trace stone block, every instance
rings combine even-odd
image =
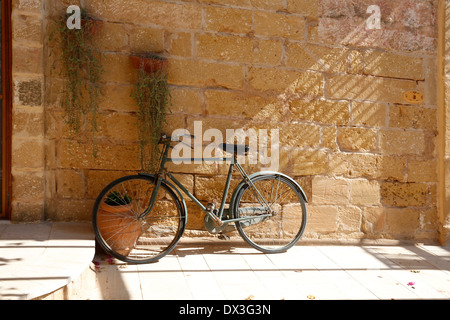
[[[256,67],[250,67],[248,73],[247,78],[250,85],[253,88],[260,91],[268,91],[272,90],[301,95],[305,97],[315,97],[323,95],[323,77],[321,73],[309,71],[304,72],[284,69]]]
[[[312,197],[312,181],[314,177],[312,176],[301,176],[294,179],[298,182],[298,183],[302,189],[305,193],[306,197],[307,197],[308,201],[310,201]]]
[[[48,9],[52,16],[60,16],[60,14],[66,10],[68,6],[73,5],[77,5],[81,7],[81,0],[73,0],[75,1],[67,0],[46,0],[45,3],[45,8]],[[19,0],[17,1],[25,3],[28,2],[41,2],[40,6],[41,10],[39,10],[41,13],[43,2],[45,1],[40,0]],[[25,7],[29,7],[26,4]]]
[[[292,171],[294,175],[312,175],[325,174],[328,169],[328,160],[326,152],[322,151],[314,150],[295,150],[290,153],[292,164]]]
[[[108,170],[91,170],[89,169],[85,171],[85,177],[86,193],[85,197],[88,199],[95,200],[101,192],[107,185],[115,180],[125,176],[130,175],[137,174],[133,171],[124,171],[116,170],[118,171]]]
[[[179,88],[175,87],[171,89],[171,100],[172,104],[170,108],[173,113],[201,114],[203,113],[203,95],[201,91],[197,89],[193,89],[184,87]]]
[[[211,59],[225,61],[264,65],[280,65],[282,54],[282,44],[280,41],[272,40],[250,39],[252,38],[238,36],[210,34],[206,33],[197,36],[197,53],[199,57],[206,59]]]
[[[383,207],[366,207],[363,214],[362,221],[361,230],[365,233],[369,235],[373,235],[385,231],[386,227],[386,209]]]
[[[194,176],[189,174],[173,174],[174,177],[180,182],[181,182],[184,187],[192,194],[194,194]],[[182,193],[185,200],[189,200],[189,198],[183,193]],[[166,178],[169,182],[173,183],[170,179]]]
[[[96,136],[117,141],[137,141],[138,137],[138,126],[137,119],[135,115],[127,114],[123,114],[114,112],[99,114],[98,121],[98,132]]]
[[[318,17],[318,5],[319,1],[317,0],[306,0],[302,1],[292,0],[287,0],[287,11],[292,13],[296,13],[302,15],[311,19],[317,19]]]
[[[350,185],[348,180],[342,179],[334,179],[320,176],[316,176],[312,182],[312,204],[317,205],[341,205],[349,203],[350,189]]]
[[[307,25],[307,38],[306,40],[310,42],[319,42],[318,27],[317,22],[313,22],[309,21]]]
[[[406,171],[406,161],[401,157],[377,155],[365,153],[366,154],[354,153],[334,153],[330,155],[329,166],[329,170],[330,174],[341,175],[347,177],[352,177],[357,178],[364,177],[370,179],[378,179],[400,181],[405,180]]]
[[[407,169],[408,179],[407,177],[408,182],[437,182],[437,164],[436,160],[409,160],[408,163],[408,171]]]
[[[248,10],[239,9],[222,7],[208,6],[204,8],[205,20],[205,29],[208,31],[220,32],[229,33],[248,33],[252,31],[252,11]]]
[[[362,211],[359,207],[353,206],[339,206],[338,211],[338,227],[339,231],[346,232],[357,232],[361,230]]]
[[[184,2],[180,3],[175,3],[156,1],[134,0],[132,5],[121,0],[111,0],[107,2],[100,0],[92,0],[85,4],[85,6],[88,12],[95,12],[96,17],[102,20],[140,25],[148,25],[150,20],[152,24],[177,29],[200,29],[202,22],[202,14],[197,5]]]
[[[280,119],[282,116],[277,114],[280,113],[280,107],[277,106],[274,99],[251,95],[248,95],[233,91],[215,90],[207,90],[205,93],[205,101],[208,115],[216,115],[241,118],[260,119]]]
[[[403,181],[405,180],[406,170],[406,161],[403,157],[391,156],[377,156],[377,170],[376,177],[380,179],[386,180]]]
[[[369,152],[373,152],[377,150],[377,134],[376,130],[363,128],[342,127],[338,129],[337,141],[339,146],[342,151],[352,151]]]
[[[292,42],[293,43],[287,43],[286,50],[286,65],[293,68],[319,71],[331,73],[342,72],[349,72],[349,59],[351,51],[344,48],[332,48],[324,46]]]
[[[12,129],[14,138],[18,138],[43,137],[44,131],[44,116],[42,112],[28,112],[27,110],[16,107],[13,111],[13,125]]]
[[[379,103],[357,102],[351,102],[351,111],[352,117],[351,124],[355,125],[359,125],[367,127],[385,127],[387,122],[386,117],[386,112],[387,108],[386,105]]]
[[[364,55],[365,66],[364,71],[365,74],[384,77],[409,79],[420,80],[424,80],[423,67],[423,59],[419,58],[401,55],[383,51],[367,50]]]
[[[55,174],[56,180],[56,192],[59,197],[63,198],[78,199],[82,199],[85,197],[86,189],[85,183],[84,176],[82,172],[78,172],[74,170],[57,170]]]
[[[336,232],[337,228],[338,208],[334,206],[326,206],[308,205],[308,221],[306,231],[308,233],[327,233]]]
[[[43,68],[43,52],[42,47],[31,47],[19,45],[13,45],[13,51],[14,53],[12,57],[13,60],[12,65],[12,69],[13,73],[29,73],[40,74],[44,71]]]
[[[318,122],[324,124],[347,125],[349,121],[349,106],[348,102],[342,101],[316,100],[308,101],[310,100],[303,100],[295,99],[290,104],[290,109],[293,121],[302,120],[306,120],[312,122]]]
[[[420,215],[418,209],[408,208],[386,208],[386,219],[389,233],[397,237],[402,236],[408,239],[414,239],[414,234],[420,226]]]
[[[215,203],[216,205],[220,204],[222,198],[227,176],[215,176],[209,177],[195,176],[195,184],[194,188],[195,192],[195,196],[200,200]],[[241,180],[241,179],[237,177],[233,177],[230,186],[230,190],[234,190]],[[231,199],[232,192],[229,192],[227,198],[227,203]]]
[[[330,149],[334,151],[338,151],[337,138],[336,140],[337,134],[337,128],[335,127],[323,127],[321,128],[322,132],[321,139],[322,142],[321,147]]]
[[[12,16],[12,26],[13,24],[12,33],[14,41],[32,42],[36,44],[41,45],[42,41],[42,20],[38,17],[34,15],[26,15],[18,13]]]
[[[39,12],[40,14],[42,7],[42,0],[14,0],[12,1],[13,7],[15,9],[27,12]]]
[[[300,40],[304,40],[305,34],[306,20],[296,15],[277,12],[261,11],[255,11],[253,18],[253,23],[255,34],[268,37],[283,37],[289,39]]]
[[[354,180],[350,180],[351,192],[350,190],[351,203],[358,206],[372,206],[380,204],[380,184],[376,181],[372,181],[364,179],[358,179]]]
[[[130,61],[129,55],[122,54],[116,53],[103,53],[100,60],[104,71],[101,80],[103,82],[128,83],[133,83],[136,78],[136,71],[133,67]]]
[[[98,50],[112,52],[125,50],[128,46],[128,36],[125,28],[122,24],[103,22],[102,26],[98,33],[94,36],[94,40],[95,46]]]
[[[29,203],[35,201],[40,201],[44,199],[44,180],[42,172],[16,172],[12,174],[13,183],[12,186],[12,201],[23,201]]]
[[[320,136],[319,127],[314,125],[310,125],[290,123],[286,125],[280,125],[279,129],[280,143],[281,146],[294,147],[307,147],[314,148],[319,146],[320,142]]]
[[[92,212],[94,204],[94,200],[90,200],[82,199],[81,200],[75,199],[55,199],[53,203],[54,208],[57,208],[53,214],[48,214],[48,219],[55,221],[84,221],[88,222],[92,221]]]
[[[201,138],[207,130],[212,129],[217,129],[222,135],[223,141],[227,140],[227,129],[234,129],[237,131],[232,130],[231,133],[237,133],[238,130],[242,129],[244,131],[251,128],[255,129],[261,128],[265,128],[270,129],[272,125],[265,123],[257,123],[262,125],[258,127],[253,123],[249,123],[249,120],[228,118],[222,117],[218,118],[214,117],[200,117],[195,115],[191,116],[188,115],[186,123],[186,127],[189,132],[194,135]],[[230,140],[236,136],[229,134]],[[193,144],[198,142],[192,141]]]
[[[209,87],[221,87],[233,89],[238,89],[242,88],[244,80],[244,74],[241,66],[227,64],[223,63],[205,62],[193,60],[184,60],[172,59],[169,64],[169,71],[168,69],[169,81],[171,84],[192,86]]]
[[[165,31],[165,44],[167,52],[172,56],[177,56],[188,57],[192,56],[193,52],[193,37],[191,33],[183,32],[173,32]]]
[[[217,167],[217,163],[210,163],[204,162],[200,164],[188,163],[182,163],[178,164],[174,163],[169,163],[165,166],[171,173],[175,173],[196,174],[217,174],[218,169]]]
[[[161,52],[164,50],[164,30],[160,29],[144,28],[135,28],[131,31],[128,39],[131,52],[134,53]]]
[[[377,102],[404,103],[403,94],[408,91],[413,90],[422,91],[423,87],[422,83],[416,84],[416,81],[387,78],[383,78],[370,76],[354,75],[335,75],[327,78],[326,85],[326,98],[343,99],[366,100]]]
[[[264,9],[262,10],[281,11],[285,11],[285,5],[283,0],[250,0],[250,3],[253,8]]]
[[[42,105],[42,84],[41,80],[35,79],[18,81],[15,84],[15,102],[20,105],[27,106],[38,106]]]
[[[427,204],[428,192],[428,186],[423,183],[409,183],[387,182],[382,182],[381,185],[381,199],[382,203],[388,206],[400,207],[419,206],[423,206]]]
[[[334,153],[330,154],[329,161],[329,174],[341,175],[347,177],[368,177],[373,178],[378,175],[377,161],[377,157],[372,154],[344,153]]]
[[[44,205],[43,200],[39,202],[31,202],[25,201],[21,199],[20,201],[12,201],[11,206],[11,212],[12,210],[11,219],[11,223],[32,223],[41,222],[44,217]]]
[[[204,226],[204,220],[205,214],[194,202],[189,199],[186,199],[186,204],[188,213],[188,217],[186,227],[187,230],[206,230]]]
[[[125,112],[137,112],[138,108],[135,101],[131,95],[133,90],[133,86],[128,84],[116,84],[110,83],[102,86],[102,88],[104,95],[100,102],[100,108],[103,110]]]
[[[349,73],[356,74],[361,74],[363,73],[364,65],[364,56],[362,51],[360,50],[351,50],[349,53],[349,58],[348,56],[349,62]]]
[[[404,155],[408,154],[415,155],[422,155],[426,149],[426,141],[424,133],[421,131],[411,131],[389,130],[379,130],[379,137],[380,149],[383,154],[393,155],[391,154]]]
[[[166,121],[163,125],[162,129],[162,133],[167,135],[168,136],[172,134],[175,130],[185,128],[185,119],[184,115],[180,114],[170,114],[170,113],[166,115],[165,121]]]
[[[62,140],[57,147],[59,156],[58,160],[60,168],[94,169],[115,170],[140,170],[139,150],[137,145],[117,145],[101,144],[99,143],[96,145],[98,152],[97,158],[94,157],[92,143],[79,143],[75,141],[66,140]]]
[[[57,109],[49,110],[45,113],[45,137],[48,139],[60,139],[69,138],[73,137],[70,127],[65,123],[64,116],[64,111]]]
[[[411,106],[394,105],[389,107],[389,126],[394,127],[408,129],[421,129],[434,131],[437,127],[436,109]]]
[[[44,143],[42,139],[24,139],[14,138],[12,142],[12,149],[11,164],[13,168],[31,168],[35,169],[40,168],[44,168]]]

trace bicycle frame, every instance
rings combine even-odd
[[[243,168],[237,161],[237,153],[231,158],[186,158],[176,159],[179,161],[229,161],[230,164],[221,202],[217,215],[213,211],[209,210],[174,177],[165,167],[166,163],[174,160],[168,156],[169,149],[171,148],[170,143],[164,143],[164,145],[159,168],[156,175],[155,184],[150,200],[149,207],[141,214],[140,218],[145,218],[152,210],[164,176],[164,174],[178,187],[203,211],[214,221],[220,224],[253,219],[259,219],[272,216],[272,211],[269,205],[253,184]],[[261,205],[265,206],[268,213],[255,216],[250,216],[238,218],[222,220],[226,201],[229,191],[234,167],[236,167],[245,181],[249,184]]]

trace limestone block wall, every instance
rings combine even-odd
[[[12,5],[12,55],[13,59],[12,72],[13,79],[12,142],[11,164],[12,168],[12,194],[10,198],[12,213],[10,218],[14,221],[41,221],[44,217],[45,189],[45,143],[44,120],[45,114],[44,91],[44,66],[43,21],[42,2],[38,0],[13,0]]]
[[[26,74],[18,70],[15,109],[21,122],[34,124],[14,133],[14,148],[43,153],[40,161],[30,164],[26,156],[14,164],[17,207],[26,202],[39,208],[33,219],[72,220],[89,220],[95,197],[107,183],[125,174],[139,171],[135,103],[130,95],[136,76],[128,58],[131,53],[160,52],[169,58],[169,78],[173,101],[166,131],[169,135],[174,129],[185,128],[194,133],[194,121],[202,121],[202,129],[279,129],[280,145],[279,170],[295,178],[305,190],[309,199],[309,223],[304,237],[342,239],[381,238],[437,240],[439,231],[439,219],[437,209],[437,110],[437,17],[438,1],[389,0],[353,1],[317,0],[298,1],[294,0],[108,0],[70,1],[62,0],[28,1],[17,0],[14,19],[17,30],[26,31],[33,20],[42,25],[42,33],[26,35],[15,48],[19,57],[20,50],[26,50],[30,59],[39,59],[40,65],[30,60]],[[92,146],[89,140],[72,141],[62,121],[63,112],[59,106],[61,79],[49,70],[53,58],[48,56],[47,28],[51,18],[64,12],[69,3],[83,5],[92,16],[103,21],[103,26],[95,41],[102,54],[102,63],[105,70],[101,85],[105,95],[101,105],[100,129],[97,135],[98,159],[92,157]],[[171,169],[202,201],[219,200],[227,170],[223,164],[184,165],[171,165]],[[188,202],[189,211],[188,228],[202,231],[202,215],[192,204]],[[30,193],[29,185],[19,183],[23,171],[37,195],[24,202],[18,186]],[[374,15],[366,9],[375,4],[380,9],[379,28],[368,27],[368,20]],[[406,102],[404,92],[419,91],[425,99],[418,103]],[[28,215],[16,208],[13,214],[16,220],[27,220]],[[31,7],[22,18],[21,7],[34,2],[39,9]],[[39,99],[31,93],[39,87]]]

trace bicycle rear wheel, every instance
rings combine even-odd
[[[148,263],[157,261],[172,250],[184,232],[186,221],[186,215],[179,199],[171,188],[162,181],[154,207],[146,217],[140,217],[148,208],[155,183],[154,177],[142,175],[125,176],[112,182],[99,194],[93,209],[93,227],[98,242],[105,251],[120,260],[132,263]]]
[[[268,217],[265,211],[266,204],[258,196],[254,189],[248,183],[243,185],[237,192],[236,200],[234,204],[234,217],[237,218],[252,216],[251,220],[236,221],[236,228],[243,239],[253,247],[265,253],[277,253],[286,251],[298,242],[302,235],[306,226],[307,215],[305,201],[297,186],[284,176],[275,174],[268,174],[255,177],[251,179],[252,183],[259,193],[264,199],[274,214]]]

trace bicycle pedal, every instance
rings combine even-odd
[[[226,235],[221,233],[218,235],[218,239],[223,240],[230,240],[230,238]]]

